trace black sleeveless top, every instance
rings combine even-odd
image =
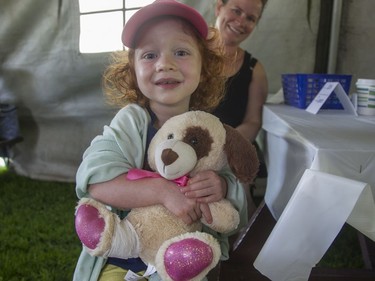
[[[253,58],[251,54],[245,51],[244,60],[242,65],[239,71],[234,75],[229,77],[226,83],[226,91],[225,96],[223,100],[219,105],[212,113],[219,118],[222,122],[231,126],[235,128],[236,127],[241,124],[245,115],[247,106],[248,98],[248,92],[249,86],[252,80],[252,75],[254,66],[257,62],[257,59]]]

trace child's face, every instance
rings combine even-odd
[[[142,34],[137,43],[134,62],[138,86],[141,91],[150,101],[151,106],[156,104],[172,106],[181,106],[188,109],[191,94],[196,90],[200,81],[201,75],[202,60],[197,41],[190,31],[183,22],[177,19],[170,18],[151,22],[147,27],[142,29]]]

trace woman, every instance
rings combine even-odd
[[[249,53],[241,48],[240,44],[249,37],[261,18],[262,13],[268,0],[216,0],[215,14],[216,16],[216,27],[220,32],[223,43],[227,61],[225,73],[228,78],[225,98],[213,114],[219,117],[221,121],[236,128],[243,136],[254,143],[262,124],[262,110],[268,94],[268,84],[266,74],[262,64]],[[248,209],[249,215],[255,210],[255,206],[250,197],[250,189],[247,189],[248,202],[249,204]],[[267,173],[264,163],[260,168],[258,176],[263,176]]]
[[[219,107],[215,110],[214,114],[221,118],[222,121],[236,128],[243,135],[252,142],[254,142],[262,124],[262,107],[266,100],[268,92],[268,85],[265,71],[261,63],[254,58],[246,51],[239,46],[244,40],[248,38],[256,26],[260,18],[267,0],[217,0],[215,12],[216,18],[216,26],[220,33],[223,41],[225,52],[227,56],[227,65],[226,74],[229,79],[227,85],[226,97]]]

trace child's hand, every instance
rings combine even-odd
[[[176,216],[183,220],[185,224],[190,224],[197,221],[201,219],[202,215],[202,211],[201,210],[200,205],[195,198],[188,198],[176,187],[167,187],[168,191],[164,199],[163,205]],[[211,214],[207,214],[207,209],[203,208],[206,217],[210,218]]]
[[[201,203],[200,205],[200,209],[202,213],[202,215],[208,224],[211,224],[213,220],[211,212],[207,203]]]
[[[202,171],[190,179],[186,187],[181,187],[180,190],[184,193],[186,197],[190,198],[194,198],[200,203],[206,203],[215,202],[225,198],[227,190],[227,185],[226,180],[215,173],[217,172],[211,171]]]

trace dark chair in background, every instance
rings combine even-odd
[[[6,104],[0,104],[0,157],[3,158],[8,167],[11,156],[11,150],[12,146],[19,142],[23,141],[23,138],[20,133],[17,113],[17,109],[14,105]]]

